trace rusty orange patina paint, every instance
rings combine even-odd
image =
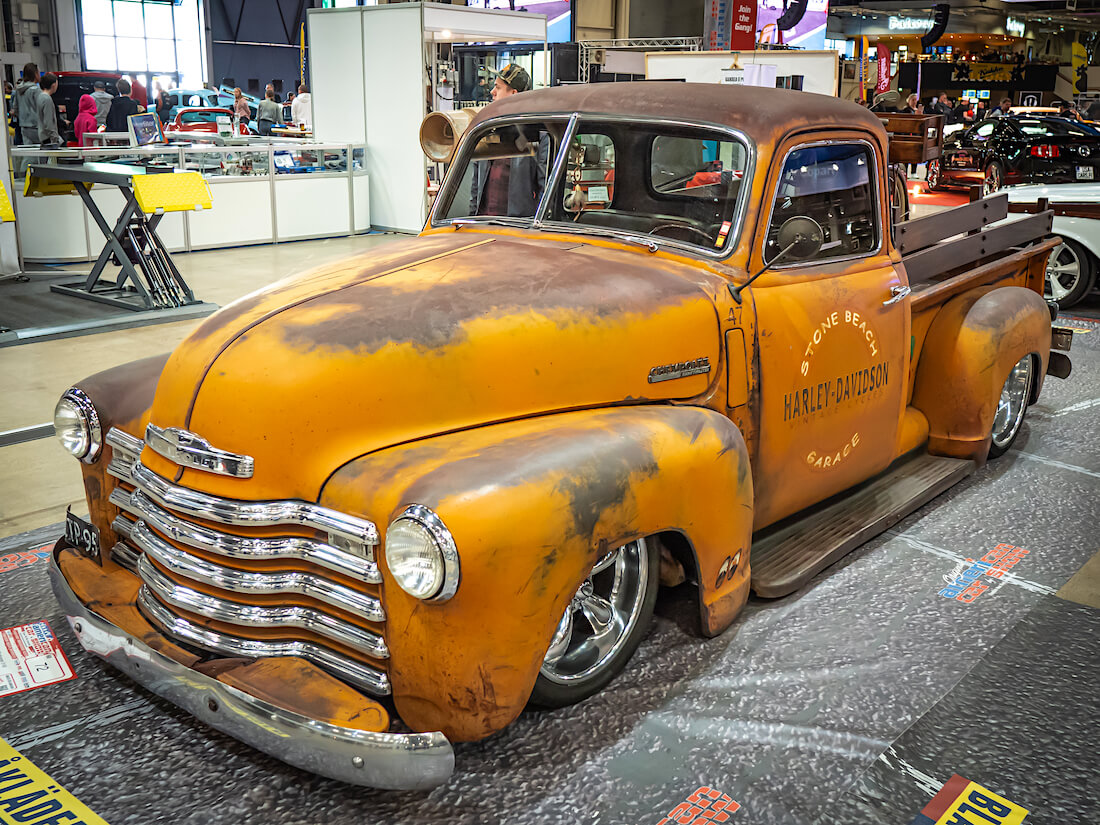
[[[454,740],[478,739],[510,722],[526,704],[543,656],[568,601],[604,549],[667,530],[683,531],[693,544],[698,563],[704,625],[713,634],[726,627],[747,596],[752,482],[743,441],[731,423],[716,413],[695,408],[641,407],[569,413],[469,430],[382,451],[342,468],[325,487],[322,504],[372,517],[383,527],[410,503],[428,505],[443,518],[461,551],[461,584],[454,598],[436,605],[405,595],[383,568],[391,678],[398,714],[417,730],[441,729]],[[722,564],[741,550],[743,556],[732,577],[718,578]]]

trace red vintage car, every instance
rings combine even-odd
[[[231,121],[233,117],[232,110],[225,108],[199,107],[187,107],[179,110],[174,120],[164,126],[165,132],[192,131],[218,133],[217,119],[221,116],[229,117]],[[238,130],[241,135],[247,135],[252,134],[247,123],[241,122]]]

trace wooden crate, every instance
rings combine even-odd
[[[941,156],[944,119],[943,115],[931,115],[892,113],[876,113],[889,134],[889,163],[921,163]]]

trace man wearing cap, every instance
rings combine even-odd
[[[105,84],[103,80],[96,80],[93,85],[94,90],[91,96],[95,101],[97,108],[95,116],[96,123],[98,128],[105,127],[106,119],[112,103],[113,97],[110,93],[106,91]]]
[[[545,185],[549,148],[549,136],[541,132],[535,156],[526,155],[518,157],[481,161],[474,163],[470,208],[470,215],[522,217],[534,216]],[[522,67],[514,63],[510,63],[497,74],[491,94],[493,101],[529,90],[531,86],[530,76]]]

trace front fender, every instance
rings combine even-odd
[[[112,426],[139,438],[144,438],[144,429],[159,377],[170,355],[166,353],[131,362],[97,373],[78,382],[74,385],[86,393],[96,408],[104,439]],[[106,468],[110,460],[111,447],[106,447],[93,464],[80,463],[91,520],[99,529],[102,545],[110,549],[120,538],[110,527],[118,509],[108,502],[107,497],[115,482],[107,477]]]
[[[1012,367],[1026,354],[1036,355],[1039,368],[1030,402],[1038,396],[1048,365],[1051,336],[1050,311],[1044,299],[1034,291],[1021,287],[991,287],[972,290],[949,301],[941,308],[930,327],[917,369],[912,404],[927,417],[929,424],[929,451],[935,454],[971,459],[983,464],[988,453],[993,421],[1002,387]]]
[[[704,630],[715,634],[728,625],[747,598],[752,514],[751,476],[745,444],[735,425],[715,411],[695,407],[641,406],[564,413],[477,428],[386,449],[356,460],[338,470],[325,485],[320,504],[373,519],[383,528],[409,504],[427,505],[439,515],[453,535],[460,556],[460,583],[454,597],[442,603],[421,602],[400,590],[381,563],[394,702],[405,723],[418,730],[442,730],[452,742],[480,739],[512,722],[526,704],[554,630],[569,601],[602,552],[639,537],[667,531],[683,532],[697,557]],[[729,563],[741,551],[740,564]]]

